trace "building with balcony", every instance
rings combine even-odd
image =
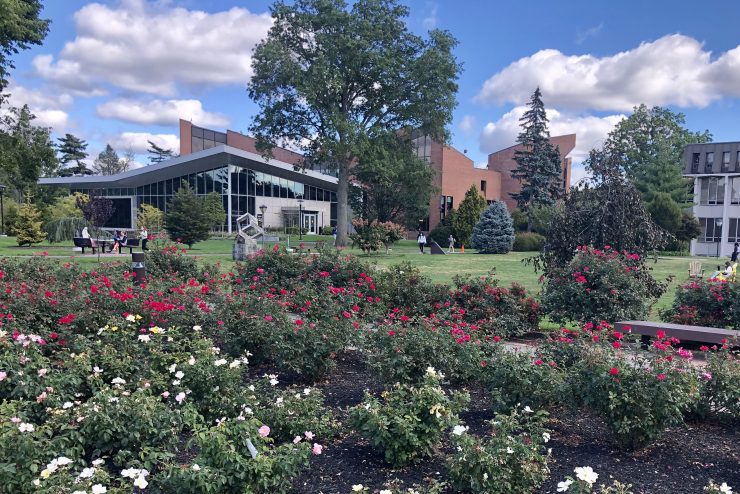
[[[721,143],[691,144],[684,149],[682,161],[685,176],[693,179],[694,202],[692,210],[701,227],[700,237],[691,242],[691,254],[701,256],[730,256],[735,242],[740,242],[738,227],[740,220],[740,142]]]

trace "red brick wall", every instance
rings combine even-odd
[[[192,153],[192,126],[191,122],[180,119],[179,121],[180,133],[180,155],[184,156]]]

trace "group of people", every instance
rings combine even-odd
[[[420,252],[422,254],[424,254],[424,248],[427,242],[427,238],[423,231],[419,230],[417,234],[417,242],[419,246]],[[448,253],[454,253],[454,246],[456,241],[454,237],[450,234],[448,238]]]
[[[723,269],[719,266],[717,266],[717,271],[712,275],[710,279],[727,280],[734,280],[737,271],[738,257],[740,250],[740,244],[735,242],[734,249],[730,261],[726,261]]]
[[[121,251],[121,247],[126,246],[128,241],[128,237],[126,231],[116,230],[115,231],[112,238],[112,243],[109,251],[107,252],[111,253],[116,249],[120,255]],[[141,226],[139,233],[139,237],[141,242],[141,247],[143,251],[149,250],[147,245],[149,233],[144,226]],[[84,227],[81,232],[81,238],[91,238],[87,227]]]

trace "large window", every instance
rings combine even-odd
[[[700,200],[700,204],[706,204],[710,205],[717,204],[724,204],[725,182],[725,177],[710,177],[701,179]]]
[[[714,162],[714,153],[709,151],[706,155],[705,169],[705,173],[712,173]]]
[[[700,242],[721,242],[722,218],[699,218],[699,221],[701,229],[701,233],[699,239]]]
[[[432,139],[429,135],[424,135],[412,139],[412,143],[414,147],[416,156],[423,159],[427,161],[431,161],[431,155]]]
[[[191,140],[192,152],[195,152],[214,147],[220,144],[226,144],[226,134],[219,132],[193,126],[192,129],[192,135]]]
[[[728,242],[733,243],[740,242],[740,233],[738,229],[739,218],[729,218]]]
[[[693,153],[692,157],[691,172],[695,174],[699,173],[700,155],[700,153]]]
[[[740,177],[730,177],[731,191],[731,204],[740,204]]]
[[[728,172],[730,167],[730,152],[723,152],[722,155],[722,166],[721,170],[724,174],[724,172]]]
[[[104,228],[124,229],[129,230],[132,228],[132,223],[131,198],[114,198],[111,199],[113,207],[113,214],[109,220],[105,223]]]

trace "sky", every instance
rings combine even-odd
[[[519,129],[519,119],[534,89],[540,86],[548,113],[551,135],[577,133],[577,148],[571,153],[574,163],[574,181],[585,175],[581,163],[589,149],[600,146],[613,126],[639,104],[666,106],[685,115],[687,128],[711,131],[715,141],[739,140],[736,112],[740,111],[740,37],[736,20],[740,18],[740,2],[666,0],[609,2],[598,0],[561,1],[541,0],[402,0],[410,9],[408,28],[422,36],[434,28],[448,30],[460,41],[454,53],[463,66],[451,130],[451,145],[466,152],[479,167],[485,164],[488,154],[513,144]],[[53,20],[45,43],[16,55],[9,91],[11,105],[28,104],[38,118],[36,123],[52,127],[55,137],[69,132],[88,141],[90,155],[95,156],[110,142],[121,154],[132,148],[141,164],[146,161],[146,140],[178,150],[178,118],[212,129],[246,131],[257,109],[246,94],[253,48],[270,28],[269,0],[45,0],[43,17]]]

